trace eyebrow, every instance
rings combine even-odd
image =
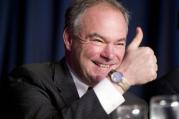
[[[96,33],[93,33],[86,36],[86,38],[89,38],[98,37],[105,40],[106,38],[102,36],[101,35]],[[121,38],[117,40],[117,42],[124,41],[126,41],[126,38]]]

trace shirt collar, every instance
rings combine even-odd
[[[80,98],[85,94],[88,89],[88,85],[87,85],[81,81],[81,79],[77,76],[73,70],[68,64],[67,62],[67,64],[68,68],[73,79],[76,87],[77,88],[77,92],[78,92]]]

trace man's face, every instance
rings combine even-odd
[[[84,82],[90,85],[94,85],[96,84],[105,77],[106,77],[109,71],[118,67],[121,63],[124,56],[126,43],[127,29],[127,25],[123,16],[120,12],[113,8],[109,7],[109,5],[104,4],[100,4],[95,6],[88,8],[85,12],[81,17],[80,24],[80,32],[77,39],[73,39],[71,43],[70,58],[72,59],[70,59],[72,63],[70,65],[75,72],[82,80]]]

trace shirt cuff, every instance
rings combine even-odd
[[[109,114],[125,101],[124,97],[119,92],[107,78],[106,78],[101,81],[93,88],[96,95],[102,106],[107,114]]]

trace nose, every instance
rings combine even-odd
[[[112,60],[114,57],[114,46],[110,44],[107,44],[103,49],[101,53],[101,57],[102,57],[106,60]]]

